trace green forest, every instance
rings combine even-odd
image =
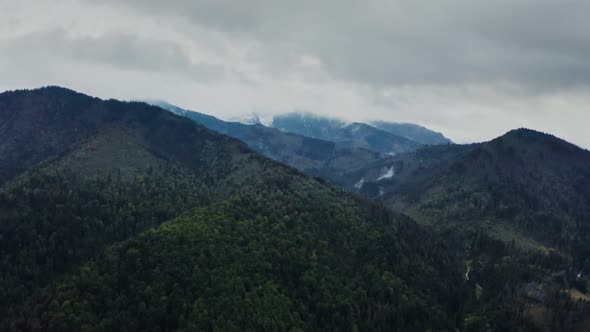
[[[436,188],[421,178],[406,177],[407,183],[391,183],[385,198],[374,200],[369,191],[353,193],[258,154],[239,141],[219,134],[152,105],[95,99],[58,87],[0,94],[0,118],[9,124],[0,128],[0,316],[0,331],[555,331],[582,331],[589,324],[590,308],[586,294],[590,285],[584,271],[590,271],[585,205],[587,189],[575,185],[587,180],[584,172],[574,172],[588,157],[583,153],[559,188],[533,199],[526,195],[544,187],[510,183],[509,172],[533,169],[524,164],[504,163],[478,167],[491,157],[485,154],[451,154],[439,159],[472,158],[478,172],[457,168],[466,161],[454,159],[443,174],[435,174]],[[506,230],[506,224],[492,223],[498,215],[514,222],[508,225],[524,233],[530,227],[527,237],[499,236],[490,230]],[[401,202],[419,202],[401,213],[396,211],[400,201],[388,200],[403,187],[418,184]],[[547,162],[544,175],[563,170]],[[411,159],[427,150],[401,159],[412,169]],[[510,200],[512,211],[499,207]],[[430,164],[420,164],[417,169],[428,169]],[[38,134],[40,126],[50,129]],[[564,199],[578,193],[577,199]],[[495,174],[491,170],[506,166]]]

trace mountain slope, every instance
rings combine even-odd
[[[554,248],[571,252],[588,233],[590,210],[590,153],[555,137],[526,129],[518,129],[487,143],[464,146],[452,145],[426,148],[417,152],[379,162],[357,173],[350,178],[366,177],[361,190],[367,195],[381,199],[388,204],[404,210],[419,219],[441,222],[474,222],[506,225],[516,227],[534,239]],[[390,168],[394,171],[391,177],[378,179],[385,170]]]
[[[65,153],[75,145],[104,129],[119,126],[124,126],[135,132],[152,152],[162,158],[185,163],[206,173],[211,162],[221,161],[222,157],[252,154],[243,143],[215,133],[203,127],[196,126],[191,122],[142,103],[128,103],[111,100],[104,101],[58,87],[49,87],[36,90],[8,92],[0,95],[0,113],[2,118],[0,155],[1,171],[0,184],[23,172],[27,169],[48,158]]]
[[[405,137],[399,136],[363,123],[354,123],[348,124],[339,120],[327,118],[305,113],[291,113],[283,115],[278,115],[273,118],[272,126],[281,130],[315,138],[346,144],[347,146],[364,148],[386,154],[394,154],[411,151],[419,148],[422,144]]]
[[[79,331],[84,330],[235,330],[242,326],[256,329],[359,330],[452,330],[462,324],[463,284],[453,252],[432,234],[404,216],[355,199],[339,190],[253,152],[243,143],[204,128],[194,122],[146,104],[104,101],[58,87],[2,93],[0,111],[13,128],[0,132],[5,152],[0,157],[6,180],[0,190],[0,329],[7,330]],[[21,138],[36,136],[30,143]],[[26,145],[39,143],[43,149]]]
[[[118,244],[59,285],[56,299],[49,293],[36,298],[38,312],[32,316],[42,326],[51,326],[58,331],[77,331],[85,325],[107,330],[124,328],[135,330],[149,329],[155,326],[170,330],[283,330],[300,329],[311,330],[334,329],[389,330],[397,328],[420,331],[429,328],[452,330],[458,309],[449,299],[458,297],[457,289],[441,280],[452,280],[460,285],[460,276],[456,274],[447,275],[451,261],[439,244],[417,248],[398,238],[422,242],[438,243],[431,235],[410,225],[393,227],[394,215],[369,218],[366,210],[349,200],[341,200],[339,192],[318,186],[312,181],[301,179],[284,184],[277,183],[214,206],[192,212],[159,228]],[[427,256],[437,265],[425,269],[422,256]],[[107,302],[100,294],[110,294]]]
[[[15,317],[29,309],[19,308],[16,304],[51,284],[106,248],[110,244],[130,237],[176,216],[189,209],[222,199],[233,193],[243,182],[255,183],[263,179],[252,174],[264,174],[264,167],[269,161],[254,154],[241,142],[215,133],[190,121],[141,103],[127,103],[99,100],[63,88],[51,87],[37,90],[2,93],[0,98],[8,107],[0,109],[5,119],[0,137],[4,151],[14,152],[3,154],[0,159],[7,180],[0,192],[0,250],[2,265],[0,292],[2,296],[1,315]]]
[[[453,142],[447,138],[442,134],[418,125],[406,123],[395,123],[383,121],[375,121],[370,123],[370,125],[398,136],[405,137],[417,142],[428,145],[448,144]]]
[[[243,141],[256,151],[271,158],[296,168],[310,175],[322,177],[336,182],[346,172],[364,167],[368,163],[378,160],[382,157],[379,153],[365,149],[350,147],[344,144],[283,132],[277,129],[264,126],[260,124],[248,125],[236,122],[227,122],[206,114],[190,111],[162,102],[156,102],[155,104],[174,113],[188,118],[217,132],[237,138]]]
[[[580,301],[578,294],[588,294],[590,290],[590,179],[590,153],[553,136],[526,129],[518,129],[489,142],[479,144],[430,146],[417,151],[382,160],[344,177],[349,179],[345,186],[408,214],[419,222],[432,225],[441,236],[464,248],[465,278],[472,289],[465,321],[465,330],[512,330],[516,328],[505,315],[511,316],[512,308],[524,313],[525,323],[519,328],[544,331],[586,331],[590,326],[586,318],[590,309],[588,302]]]
[[[94,127],[94,122],[76,114],[79,108],[91,109],[96,104],[95,100],[76,94],[69,96],[67,103],[62,103],[59,97],[69,93],[63,90],[54,88],[48,88],[32,93],[25,91],[18,91],[0,94],[0,157],[0,185],[35,164],[51,156],[65,151],[73,143],[87,137]],[[64,133],[58,136],[51,136],[47,134],[56,131]]]

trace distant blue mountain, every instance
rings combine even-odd
[[[273,118],[272,126],[281,130],[320,139],[341,143],[353,147],[360,147],[386,154],[394,155],[405,152],[413,151],[428,143],[424,143],[388,130],[377,128],[368,124],[355,122],[353,123],[347,123],[337,119],[319,116],[308,113],[301,113],[297,112],[283,115],[278,115]]]
[[[341,143],[309,137],[292,133],[287,133],[275,128],[271,128],[260,124],[245,124],[238,122],[224,121],[213,116],[180,108],[162,101],[151,103],[174,113],[188,118],[208,128],[226,135],[242,140],[253,149],[260,153],[298,169],[310,175],[317,176],[336,182],[341,182],[340,176],[344,173],[359,169],[384,157],[381,153]]]
[[[428,145],[449,144],[453,142],[442,134],[416,124],[404,123],[395,123],[383,121],[375,121],[370,123],[370,125],[393,134],[404,137],[423,144]]]

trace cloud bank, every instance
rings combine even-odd
[[[259,0],[243,1],[218,0],[214,1],[100,0],[11,1],[0,0],[0,89],[29,88],[49,84],[63,85],[95,95],[125,99],[164,99],[181,106],[227,118],[254,111],[264,114],[303,110],[355,120],[377,119],[418,123],[441,131],[457,142],[485,141],[516,127],[529,127],[553,133],[586,148],[590,148],[590,135],[585,133],[589,121],[590,83],[590,24],[586,17],[590,7],[587,1],[521,0],[472,1],[468,0],[414,1],[391,0],[357,1],[348,0],[300,1]]]

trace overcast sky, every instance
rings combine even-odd
[[[0,90],[59,85],[104,98],[135,99],[159,99],[226,119],[249,113],[273,114],[301,110],[353,120],[384,120],[418,123],[439,131],[457,142],[488,140],[516,127],[528,127],[552,133],[590,149],[590,1],[546,0],[357,0],[249,0],[18,0],[0,0]]]

